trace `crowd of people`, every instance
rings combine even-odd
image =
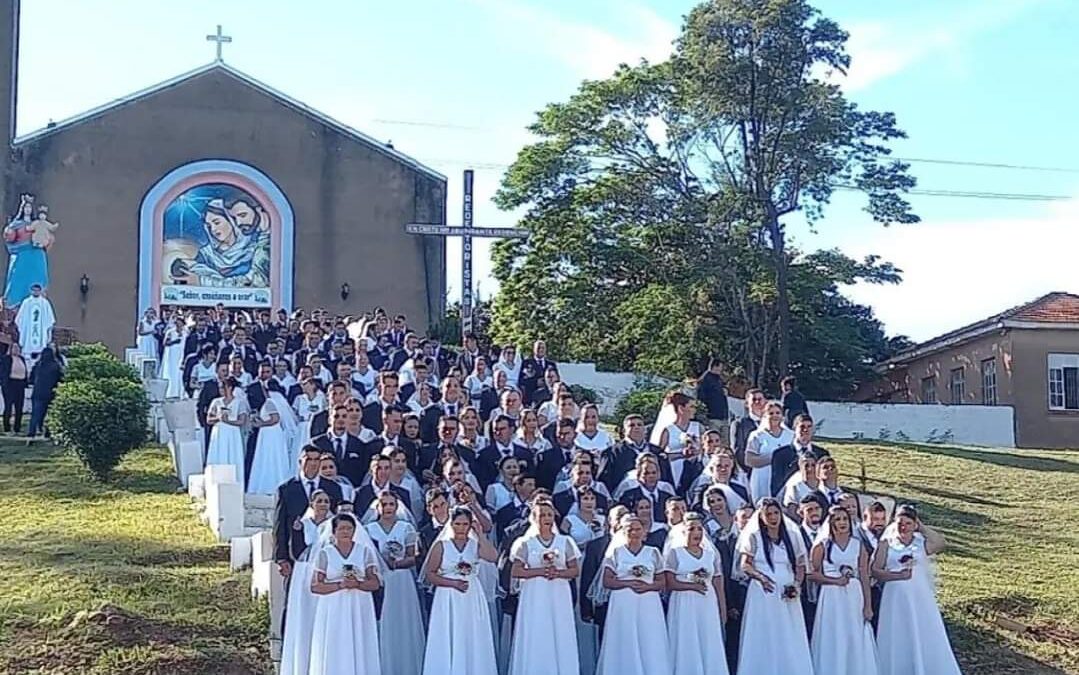
[[[193,397],[206,435],[206,463],[233,465],[247,492],[276,494],[273,555],[287,586],[281,667],[283,675],[527,675],[652,675],[946,675],[959,672],[936,601],[932,558],[946,542],[911,506],[854,491],[842,482],[839,464],[814,438],[814,422],[794,379],[785,378],[780,401],[753,387],[745,392],[745,415],[731,419],[722,363],[714,362],[691,389],[673,388],[655,420],[631,413],[613,434],[603,427],[597,405],[575,398],[539,340],[523,358],[514,345],[481,346],[471,334],[454,350],[411,331],[406,318],[377,310],[364,317],[335,317],[326,312],[235,312],[218,309],[148,311],[137,328],[141,348],[158,357],[170,397]]]
[[[55,317],[51,303],[45,295],[40,284],[35,283],[29,286],[30,294],[15,307],[6,307],[0,299],[0,393],[3,399],[2,410],[3,434],[22,435],[24,430],[23,421],[28,398],[30,418],[24,434],[30,439],[45,435],[45,419],[50,405],[63,378],[64,357],[55,346],[53,336]]]

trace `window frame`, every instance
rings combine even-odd
[[[936,376],[932,375],[921,378],[921,394],[922,404],[938,404],[936,384]]]
[[[950,370],[949,387],[952,405],[959,405],[963,404],[965,393],[965,368],[961,366]]]
[[[997,359],[994,357],[981,360],[982,398],[983,405],[989,405],[993,406],[998,405]]]
[[[1077,402],[1073,408],[1068,406],[1067,370],[1077,370],[1076,380],[1079,381],[1079,354],[1061,353],[1049,353],[1047,357],[1047,403],[1049,411],[1062,412],[1079,412],[1079,391],[1074,392],[1073,397]],[[1073,388],[1079,389],[1079,382]]]

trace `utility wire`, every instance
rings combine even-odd
[[[1079,168],[1048,167],[1042,166],[1022,165],[1002,163],[944,159],[895,157],[892,158],[904,162],[959,166],[965,166],[983,168],[1027,171],[1065,173],[1074,173],[1079,174]]]

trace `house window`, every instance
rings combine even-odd
[[[1079,410],[1079,354],[1048,354],[1049,408],[1053,410]]]
[[[996,362],[995,357],[981,361],[982,385],[982,397],[984,405],[997,405],[997,389]]]
[[[922,378],[921,383],[922,403],[927,404],[937,403],[936,386],[936,381],[935,377],[931,376],[929,377]]]
[[[963,404],[964,390],[965,381],[964,368],[961,367],[950,370],[950,386],[951,400],[952,404]]]

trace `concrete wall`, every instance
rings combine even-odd
[[[357,312],[378,305],[407,314],[412,325],[423,326],[441,307],[445,275],[442,240],[404,234],[403,225],[409,222],[444,222],[445,184],[290,107],[223,70],[217,68],[76,125],[20,143],[13,152],[14,165],[4,184],[4,218],[14,212],[19,192],[28,191],[50,207],[50,217],[61,224],[49,256],[49,293],[60,325],[75,327],[81,340],[102,340],[117,352],[134,341],[138,268],[138,210],[146,190],[175,167],[200,159],[229,159],[255,166],[275,181],[290,201],[295,215],[294,303],[302,307],[323,306],[334,312]],[[84,304],[79,293],[79,280],[86,273],[92,286]],[[347,281],[353,291],[346,303],[340,299],[340,286]]]
[[[1079,330],[1029,329],[1016,329],[1012,332],[1014,345],[1014,373],[1015,389],[1019,393],[1014,402],[1017,425],[1017,444],[1021,447],[1056,448],[1079,448],[1079,411],[1050,411],[1048,405],[1048,353],[1079,354]]]
[[[1016,447],[1014,414],[1011,406],[886,404],[827,402],[810,401],[810,411],[820,428],[820,435],[832,438],[864,438],[868,440],[907,440],[917,442],[936,442],[999,447]],[[601,413],[610,414],[620,400],[633,389],[640,377],[632,373],[609,373],[596,371],[594,364],[566,363],[558,365],[564,381],[594,389],[602,396]],[[743,400],[729,398],[731,415],[738,416],[744,414]]]

